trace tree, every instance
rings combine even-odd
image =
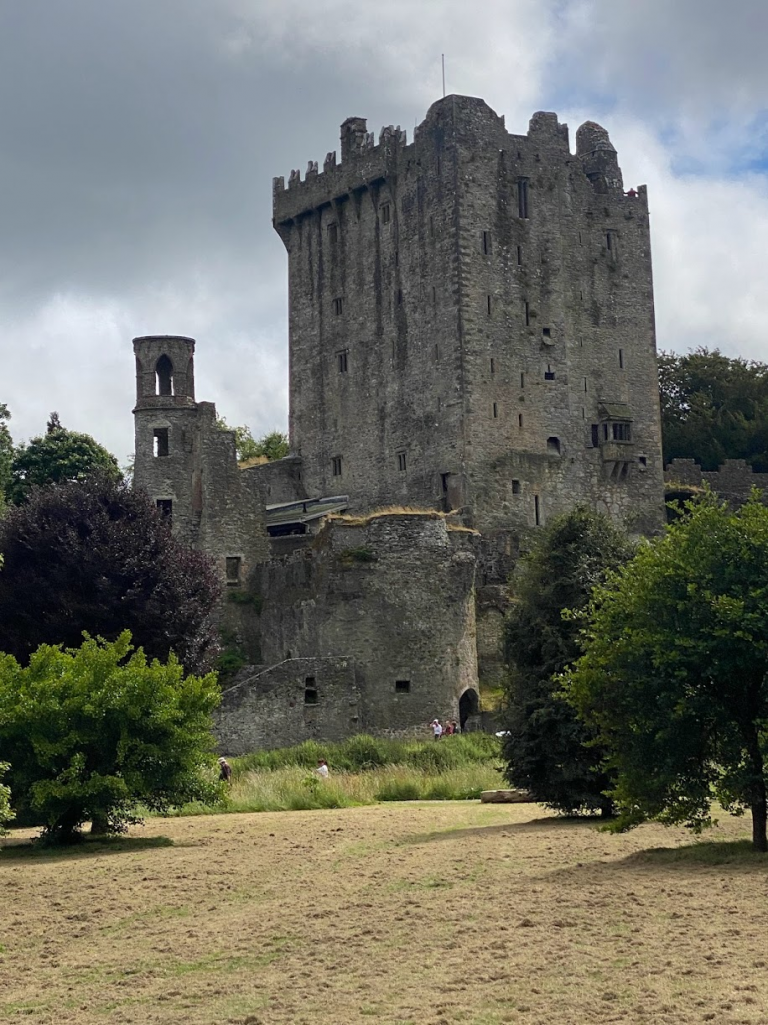
[[[6,824],[15,818],[15,813],[11,807],[11,793],[10,788],[1,781],[3,777],[10,767],[7,762],[0,762],[0,836],[4,835],[8,832],[5,828]]]
[[[12,460],[9,496],[16,505],[25,501],[32,487],[83,480],[97,471],[117,479],[121,474],[115,457],[88,435],[70,431],[62,427],[58,415],[54,411],[48,421],[46,434],[18,447]]]
[[[111,643],[87,639],[78,649],[64,651],[55,646],[43,645],[34,652],[27,667],[23,667],[11,656],[0,656],[0,747],[11,760],[9,780],[20,821],[42,825],[46,838],[57,843],[71,840],[85,821],[101,822],[112,832],[123,831],[128,823],[137,823],[136,804],[161,812],[191,800],[213,801],[218,793],[213,770],[212,712],[220,698],[215,674],[188,677],[173,654],[165,663],[148,661],[142,650],[133,651],[128,630]]]
[[[563,610],[585,608],[593,587],[604,579],[606,572],[627,560],[633,551],[629,539],[608,518],[581,507],[555,519],[540,532],[532,549],[520,559],[511,583],[514,600],[506,625],[506,654],[509,665],[507,734],[503,751],[508,763],[505,776],[513,785],[528,790],[534,799],[565,813],[587,809],[609,814],[612,802],[604,795],[611,781],[599,767],[601,752],[588,745],[594,735],[578,719],[573,708],[561,697],[555,677],[580,654],[577,621],[563,617]]]
[[[707,470],[716,471],[725,459],[744,459],[757,471],[768,471],[768,364],[728,357],[715,350],[701,347],[688,354],[660,353],[659,366],[664,455],[667,462],[675,458],[693,458]]]
[[[234,432],[238,463],[242,463],[255,459],[265,459],[269,461],[282,458],[289,454],[289,444],[287,435],[276,430],[269,432],[257,440],[253,436],[250,428],[246,425],[230,427],[223,417],[217,417],[217,424],[221,429]]]
[[[8,424],[11,414],[6,404],[0,403],[0,512],[4,505],[11,479],[11,469],[14,452],[14,447]]]
[[[151,658],[165,659],[173,650],[188,671],[201,672],[211,668],[219,649],[213,611],[220,595],[220,584],[209,558],[176,542],[171,530],[143,492],[131,490],[123,481],[99,474],[81,482],[32,489],[26,504],[11,509],[0,522],[0,549],[5,557],[0,579],[0,647],[23,663],[42,642],[77,647],[84,631],[114,641],[126,627]]]
[[[664,536],[642,546],[633,560],[595,592],[584,634],[585,652],[564,678],[566,694],[609,752],[609,764],[618,775],[613,795],[620,810],[619,827],[628,828],[648,819],[684,824],[697,831],[710,824],[713,798],[729,811],[751,810],[754,847],[766,851],[766,748],[768,744],[768,512],[755,495],[739,512],[731,512],[712,497],[688,507],[688,515],[672,524]]]

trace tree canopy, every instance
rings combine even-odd
[[[7,423],[11,418],[11,414],[6,404],[0,403],[0,511],[4,505],[11,480],[11,470],[14,452],[12,437]]]
[[[683,355],[662,352],[659,356],[659,370],[664,457],[666,463],[675,458],[694,458],[705,470],[716,471],[725,459],[744,459],[757,471],[768,472],[768,364],[725,356],[717,350],[702,347]]]
[[[0,550],[5,558],[0,577],[0,646],[23,663],[42,642],[77,647],[84,632],[113,641],[127,628],[150,658],[166,659],[173,650],[189,672],[209,670],[219,650],[213,613],[221,588],[209,558],[176,542],[170,528],[143,492],[131,490],[125,482],[103,474],[89,477],[85,481],[32,489],[25,504],[11,509],[0,522]]]
[[[45,644],[34,652],[26,668],[11,656],[0,656],[0,748],[11,761],[8,782],[15,811],[22,823],[42,825],[48,840],[63,842],[70,840],[88,819],[109,831],[121,831],[128,823],[137,822],[136,804],[161,812],[190,800],[212,801],[216,797],[211,714],[220,696],[214,673],[202,678],[186,676],[174,655],[165,662],[149,662],[141,650],[133,652],[127,630],[111,643],[88,639],[77,649],[65,651]],[[0,785],[0,825],[6,793]]]
[[[630,558],[633,549],[625,533],[614,526],[608,518],[581,507],[555,519],[538,533],[533,547],[521,557],[511,582],[513,601],[506,628],[506,654],[510,669],[504,754],[507,760],[506,777],[513,785],[528,790],[534,799],[566,813],[587,809],[609,813],[612,804],[604,793],[611,781],[600,767],[602,752],[588,745],[595,735],[577,717],[573,708],[562,698],[556,676],[580,654],[578,622],[563,617],[563,610],[585,608],[594,586],[603,580],[607,572]]]
[[[121,475],[116,459],[107,450],[88,435],[67,430],[60,423],[58,414],[53,412],[49,420],[45,434],[17,447],[12,458],[8,496],[15,504],[23,503],[34,486],[80,481],[97,471],[116,479]]]
[[[219,417],[217,423],[220,428],[234,432],[238,463],[242,463],[257,459],[265,459],[270,461],[282,458],[289,454],[289,445],[287,435],[276,430],[269,432],[257,440],[253,436],[250,428],[246,425],[230,427],[223,417]]]
[[[766,851],[766,758],[768,740],[768,509],[755,497],[734,513],[710,495],[670,526],[664,536],[641,546],[635,558],[595,591],[584,635],[585,652],[564,678],[566,693],[609,753],[608,764],[617,777],[613,795],[620,811],[619,826],[628,828],[647,819],[684,824],[698,831],[710,823],[713,798],[729,811],[752,810],[754,847]]]

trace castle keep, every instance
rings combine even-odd
[[[233,435],[217,427],[212,404],[195,402],[190,338],[137,338],[136,480],[171,517],[180,537],[213,556],[231,593],[255,599],[228,603],[223,618],[253,661],[226,692],[219,723],[220,743],[228,751],[362,732],[405,733],[421,729],[435,714],[470,722],[477,711],[479,681],[496,682],[502,670],[501,638],[506,582],[522,535],[581,502],[608,514],[632,532],[653,532],[663,522],[663,477],[647,195],[644,187],[625,192],[616,153],[605,130],[589,121],[576,132],[576,154],[555,114],[535,113],[526,135],[513,135],[483,100],[453,95],[434,103],[410,144],[399,128],[383,128],[377,144],[362,118],[350,118],[341,126],[341,154],[274,182],[274,225],[288,251],[291,456],[264,466],[237,468]]]

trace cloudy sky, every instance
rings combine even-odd
[[[440,94],[440,53],[447,53],[447,91],[483,96],[515,132],[524,132],[534,110],[555,110],[574,129],[589,117],[610,130],[628,184],[648,183],[651,203],[659,346],[680,351],[702,343],[768,362],[768,290],[765,286],[768,209],[768,64],[764,58],[768,4],[757,0],[354,0],[0,0],[0,400],[10,404],[16,441],[42,431],[49,411],[57,409],[65,426],[91,433],[124,461],[132,448],[133,335],[176,332],[197,337],[197,397],[212,400],[231,423],[248,423],[256,434],[287,424],[287,259],[271,224],[271,180],[338,147],[338,126],[348,115],[367,117],[370,131],[392,123],[411,129]]]

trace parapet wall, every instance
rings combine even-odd
[[[706,484],[717,494],[734,506],[742,505],[749,497],[751,490],[755,487],[763,491],[764,501],[768,502],[768,473],[756,473],[744,459],[726,460],[717,471],[705,471],[692,459],[683,459],[677,458],[667,465],[665,472],[665,481],[669,484],[677,484],[698,487]]]

